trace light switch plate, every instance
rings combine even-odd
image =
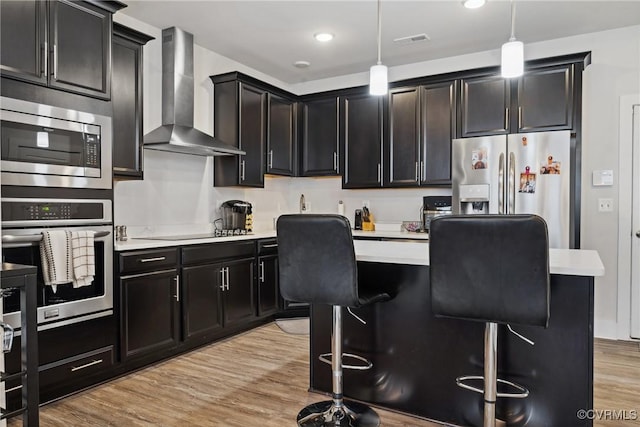
[[[613,170],[594,170],[592,176],[592,182],[593,186],[613,186]]]

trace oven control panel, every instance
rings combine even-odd
[[[2,222],[39,222],[65,220],[100,220],[105,217],[104,208],[104,204],[100,202],[95,202],[85,201],[81,202],[69,201],[13,201],[2,201]]]

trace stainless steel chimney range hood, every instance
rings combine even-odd
[[[144,136],[143,145],[145,149],[165,151],[205,156],[242,155],[247,153],[198,130],[193,127],[194,107],[193,35],[175,27],[162,30],[162,125]]]

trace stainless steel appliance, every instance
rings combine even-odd
[[[253,224],[252,219],[253,212],[251,203],[239,200],[230,200],[225,202],[221,205],[222,223],[222,228],[225,230],[246,230],[251,233]]]
[[[38,310],[37,314],[39,329],[45,329],[113,314],[113,262],[112,209],[110,200],[76,199],[32,199],[2,198],[2,259],[6,262],[38,266]],[[58,285],[56,291],[44,284],[39,246],[42,236],[42,231],[51,229],[82,230],[95,230],[95,276],[92,285],[74,288],[71,283]],[[17,294],[3,297],[4,321],[15,328],[20,327],[20,309],[19,298]]]
[[[548,226],[550,248],[569,248],[571,244],[571,179],[572,169],[570,151],[570,131],[555,131],[467,138],[454,140],[452,152],[453,212],[465,214],[537,214],[545,219]]]
[[[430,221],[434,218],[443,215],[450,215],[452,212],[452,196],[423,196],[423,204],[422,229],[429,232]]]
[[[94,188],[108,189],[112,188],[112,121],[109,117],[4,97],[0,97],[1,155],[2,185],[58,187]]]

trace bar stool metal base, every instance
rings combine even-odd
[[[297,417],[298,426],[303,427],[376,427],[380,426],[380,419],[376,412],[368,406],[357,402],[350,401],[346,401],[341,407],[337,407],[333,401],[324,401],[311,404],[301,410]]]

